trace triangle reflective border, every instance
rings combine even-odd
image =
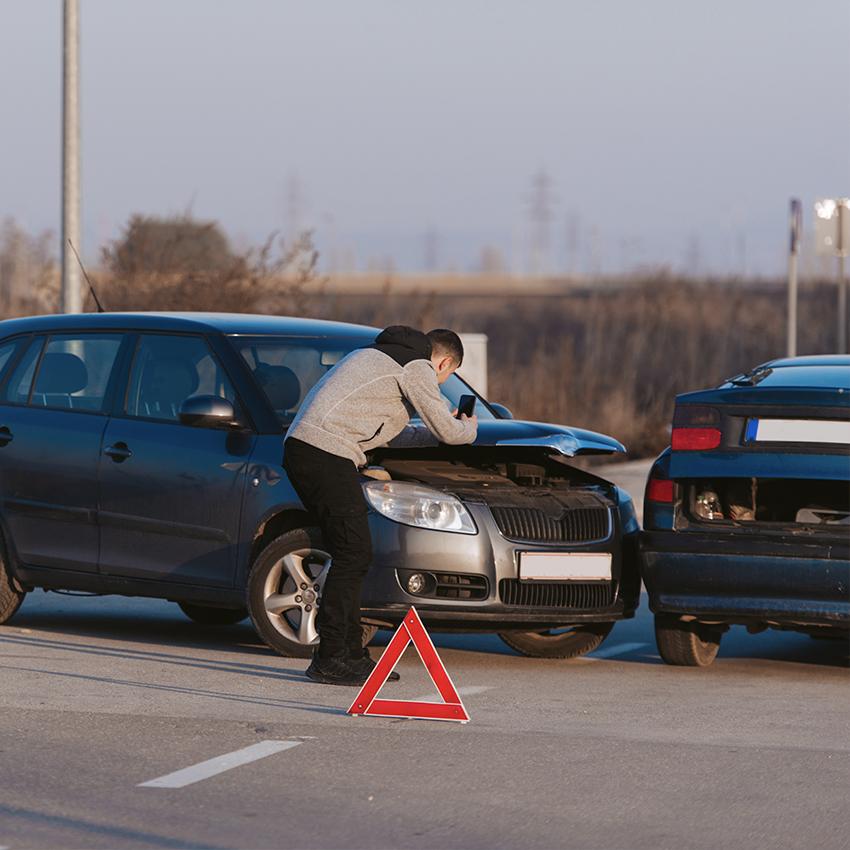
[[[359,715],[454,721],[465,723],[470,719],[457,691],[448,674],[415,608],[411,607],[348,711],[351,715]],[[409,644],[413,643],[431,679],[444,701],[440,702],[376,699],[378,694]]]

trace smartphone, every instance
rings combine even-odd
[[[463,414],[470,417],[474,414],[474,412],[476,401],[476,396],[469,394],[465,394],[460,397],[458,404],[456,418],[460,419]]]

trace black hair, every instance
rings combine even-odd
[[[456,368],[460,367],[462,363],[464,354],[464,350],[462,342],[458,334],[450,329],[433,329],[426,334],[431,343],[433,353],[443,353],[452,357],[456,364]]]

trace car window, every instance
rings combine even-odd
[[[35,370],[44,342],[44,337],[37,337],[32,339],[26,351],[10,376],[3,393],[3,400],[18,404],[26,404],[29,399],[30,391]]]
[[[231,340],[251,369],[283,425],[288,426],[293,420],[307,393],[336,363],[353,350],[364,347],[373,341],[368,337],[361,340],[299,337],[265,337],[259,338],[235,337]],[[473,392],[456,376],[452,376],[441,388],[448,407],[454,410],[461,395]],[[483,418],[494,418],[493,414],[479,401],[476,406],[476,413]]]
[[[474,410],[474,414],[480,419],[485,420],[494,420],[496,417],[477,394],[461,379],[456,374],[452,374],[441,386],[441,391],[446,400],[451,411],[456,409],[462,395],[476,395],[476,401]]]
[[[43,352],[35,367],[35,377],[29,396],[29,405],[59,409],[98,412],[102,410],[108,382],[122,339],[120,334],[52,335],[48,340]],[[28,365],[15,392],[21,401],[27,383]],[[29,350],[23,361],[29,360]]]
[[[850,369],[845,366],[831,365],[801,365],[799,366],[780,366],[765,370],[757,376],[756,387],[801,387],[850,389]],[[726,386],[731,386],[730,382],[726,382]]]
[[[237,397],[232,385],[205,340],[199,337],[159,335],[141,335],[135,354],[129,382],[125,410],[129,416],[177,422],[182,403],[189,397],[199,395],[214,395],[228,400],[238,409]]]
[[[12,354],[22,341],[20,338],[10,342],[0,345],[0,375],[1,377],[10,359]]]

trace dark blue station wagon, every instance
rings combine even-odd
[[[716,388],[679,395],[676,400],[671,445],[656,460],[650,472],[644,505],[644,529],[640,545],[641,569],[655,616],[656,638],[662,659],[673,664],[705,666],[715,658],[723,631],[733,624],[743,624],[751,631],[774,628],[802,631],[815,637],[847,639],[850,628],[850,356],[811,356],[776,360],[732,378]]]
[[[323,374],[350,351],[374,342],[376,329],[330,322],[241,315],[141,314],[63,315],[0,322],[0,623],[12,617],[28,589],[40,588],[157,597],[175,601],[191,619],[210,624],[234,623],[250,615],[260,637],[281,654],[306,656],[317,641],[315,616],[330,558],[311,519],[300,504],[282,469],[283,436],[303,397]],[[594,649],[618,620],[633,615],[639,597],[636,552],[637,521],[630,496],[615,485],[569,464],[575,455],[623,452],[616,439],[580,429],[513,420],[507,410],[477,397],[479,435],[475,446],[386,449],[372,453],[364,488],[369,504],[375,558],[364,589],[364,641],[380,626],[395,626],[412,603],[431,627],[496,630],[508,644],[529,655],[567,657]],[[442,387],[448,406],[472,390],[456,375]]]

